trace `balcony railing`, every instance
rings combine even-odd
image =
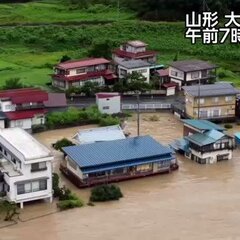
[[[16,110],[18,111],[22,110],[37,109],[44,108],[44,104],[38,104],[34,105],[30,105],[20,106],[22,105],[16,106]]]

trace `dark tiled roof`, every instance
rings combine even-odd
[[[231,84],[225,83],[218,83],[214,84],[200,85],[186,86],[182,87],[185,92],[195,97],[199,96],[202,97],[218,96],[231,95],[235,95],[240,93],[240,91],[234,88]]]
[[[216,65],[209,63],[205,61],[199,60],[184,60],[182,61],[176,61],[171,63],[170,66],[174,67],[175,68],[184,72],[189,72],[202,70],[213,69],[217,67]]]
[[[48,93],[48,100],[44,102],[44,106],[47,107],[65,107],[67,106],[67,102],[65,93]]]
[[[153,64],[151,64],[145,61],[141,60],[123,60],[120,59],[116,60],[117,63],[123,67],[124,67],[128,69],[140,68],[145,67],[149,67]]]

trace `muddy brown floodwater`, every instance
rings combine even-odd
[[[11,227],[0,229],[0,240],[73,240],[77,239],[88,240],[116,240],[120,239],[131,240],[176,240],[180,239],[187,240],[196,240],[214,239],[235,240],[240,239],[240,161],[239,151],[235,151],[233,160],[213,165],[203,166],[179,156],[180,169],[172,174],[162,175],[119,183],[125,197],[117,202],[98,204],[94,207],[87,207],[65,211],[20,223]],[[182,136],[182,124],[169,113],[156,113],[160,120],[153,122],[148,119],[154,114],[141,114],[141,135],[150,134],[156,139],[166,144]],[[38,203],[26,205],[20,217],[24,220],[55,211],[55,204]],[[47,145],[64,136],[71,138],[78,128],[69,129],[46,132],[36,135],[39,140]],[[89,189],[81,190],[77,189],[63,177],[63,183],[69,186],[86,201],[89,195]],[[132,136],[136,135],[136,121],[134,116],[127,124]],[[62,154],[54,152],[57,156],[53,166],[57,169]],[[229,133],[240,130],[239,126],[235,126]]]

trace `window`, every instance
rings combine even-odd
[[[231,96],[226,96],[225,99],[226,102],[231,102],[233,99],[233,97]]]
[[[47,169],[46,162],[41,162],[39,163],[35,163],[31,164],[31,172],[42,171]]]
[[[207,118],[208,116],[208,111],[206,110],[200,110],[199,113],[200,118]]]
[[[212,98],[213,103],[217,103],[219,100],[219,98],[217,97],[213,97],[215,98]]]
[[[23,121],[19,120],[18,119],[15,123],[15,126],[18,127],[22,127],[23,125]]]
[[[47,188],[47,179],[43,179],[41,180],[35,181],[19,184],[17,184],[17,193],[18,195],[27,193],[40,191],[48,189]]]
[[[219,117],[220,115],[220,110],[218,109],[214,109],[213,112],[213,117]]]
[[[199,72],[194,72],[192,73],[191,74],[191,79],[195,79],[199,78],[200,75]]]
[[[85,73],[86,69],[84,68],[78,68],[80,69],[76,69],[76,73],[78,74]]]
[[[203,98],[199,98],[201,99],[197,99],[197,105],[200,101],[200,104],[204,104],[205,103],[205,99]]]
[[[138,71],[140,73],[146,73],[147,71],[147,69],[143,69]]]
[[[77,170],[77,164],[73,161],[69,159],[68,158],[68,163],[70,167],[76,170]]]
[[[104,105],[103,110],[109,110],[111,108],[109,106],[105,106]]]

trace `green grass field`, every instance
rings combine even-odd
[[[65,22],[98,21],[114,21],[118,20],[122,20],[134,18],[134,14],[128,12],[122,11],[118,16],[118,12],[116,8],[115,9],[110,7],[99,5],[90,8],[86,10],[73,9],[70,5],[62,1],[54,0],[47,0],[43,1],[39,1],[27,3],[19,4],[0,4],[0,25],[13,24],[26,24],[48,23]]]
[[[133,14],[121,12],[118,21],[112,21],[117,20],[117,11],[113,9],[110,11],[108,7],[101,6],[93,7],[87,10],[70,10],[70,7],[62,4],[57,4],[57,0],[21,4],[0,4],[0,24],[17,23],[48,23],[65,22],[63,26],[52,24],[53,25],[0,27],[0,86],[4,84],[5,80],[15,77],[19,77],[24,84],[31,85],[46,86],[45,84],[50,82],[50,75],[52,72],[52,66],[57,63],[63,55],[68,55],[73,58],[82,58],[87,56],[88,49],[97,43],[101,43],[107,40],[111,42],[113,47],[117,47],[121,43],[131,39],[139,39],[149,43],[149,48],[159,52],[158,62],[167,65],[173,60],[177,52],[180,59],[189,59],[198,58],[211,61],[219,65],[219,71],[220,80],[233,82],[240,87],[240,71],[239,67],[240,55],[240,50],[239,45],[231,45],[227,43],[222,45],[208,46],[200,44],[192,45],[184,36],[184,27],[183,23],[146,22],[133,19]],[[101,20],[113,20],[106,24],[86,24],[73,25],[71,21],[82,21],[83,19],[88,21]]]

